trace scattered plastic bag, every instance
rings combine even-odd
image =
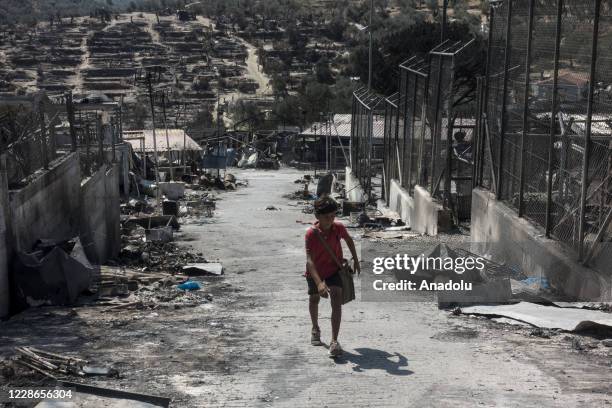
[[[196,281],[187,281],[183,283],[176,286],[179,290],[190,291],[200,290],[202,288],[202,284]]]

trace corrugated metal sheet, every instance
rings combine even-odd
[[[183,151],[181,150],[201,151],[202,149],[192,138],[185,134],[184,130],[180,129],[168,129],[168,139],[171,151]],[[154,150],[153,136],[153,132],[152,128],[147,130],[129,131],[123,131],[123,136],[133,147],[135,151],[140,151],[141,147],[141,143],[140,140],[128,140],[131,138],[144,137],[145,145],[145,150],[151,152]],[[168,150],[168,147],[165,129],[156,129],[155,131],[157,147],[158,152],[163,152]]]
[[[318,122],[313,124],[302,132],[301,134],[306,136],[325,135],[329,132],[330,136],[338,136],[348,138],[351,136],[351,114],[335,114],[333,117],[333,123],[326,124],[325,122]],[[375,138],[382,138],[384,134],[384,116],[380,115],[373,115],[373,133]]]

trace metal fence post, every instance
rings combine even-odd
[[[452,168],[453,128],[454,127],[453,112],[454,94],[453,90],[454,84],[455,60],[455,56],[453,55],[451,60],[449,93],[448,97],[447,118],[447,131],[446,162],[446,170],[444,180],[445,189],[443,203],[453,210],[454,210],[453,201],[451,195],[451,184]]]
[[[355,136],[356,126],[357,124],[355,118],[355,100],[354,95],[352,99],[351,114],[351,127],[350,144],[349,155],[350,153],[349,160],[349,166],[354,173],[354,163],[355,139],[354,134]]]
[[[529,0],[529,13],[526,62],[525,67],[524,98],[522,125],[522,130],[520,146],[520,176],[519,191],[518,214],[519,217],[523,217],[524,213],[524,201],[525,179],[525,154],[527,131],[529,124],[529,120],[528,116],[529,110],[529,93],[531,66],[533,30],[534,8],[534,4],[535,0]]]
[[[85,141],[86,153],[85,160],[86,174],[90,174],[91,165],[90,152],[90,126],[89,122],[86,123],[85,136]]]
[[[552,229],[552,190],[553,186],[552,179],[553,165],[554,147],[556,128],[557,113],[558,107],[558,80],[562,21],[563,4],[563,0],[557,0],[557,15],[555,39],[554,69],[553,78],[553,89],[551,113],[548,160],[547,199],[546,206],[545,233],[546,237],[550,238]]]
[[[122,142],[123,140],[123,102],[124,98],[122,94],[120,101],[119,110],[119,127],[118,142]]]
[[[402,177],[404,189],[407,184],[409,190],[409,183],[410,163],[411,159],[410,154],[406,154],[407,146],[410,146],[412,134],[408,129],[407,121],[408,119],[408,99],[409,81],[408,72],[401,69],[400,66],[400,90],[398,104],[398,127],[399,125],[400,111],[403,118],[403,129],[402,158],[402,165],[403,173]],[[403,111],[401,108],[403,100]]]
[[[52,161],[56,158],[57,149],[56,136],[56,132],[54,124],[52,120],[49,124],[49,145],[48,143],[49,149],[49,154],[48,158],[51,162]]]
[[[76,153],[77,149],[77,137],[74,123],[75,119],[74,114],[74,109],[72,92],[71,91],[66,94],[66,105],[71,141],[71,151]]]
[[[593,104],[593,100],[595,88],[595,80],[597,57],[597,53],[601,0],[595,0],[595,11],[593,27],[592,44],[591,58],[589,80],[589,85],[586,126],[581,186],[579,227],[579,261],[582,261],[584,254],[585,225],[586,207],[586,198],[588,190],[588,175],[590,155],[592,124]]]
[[[389,154],[390,146],[390,138],[387,123],[390,119],[388,112],[389,112],[389,105],[388,101],[385,101],[385,118],[383,136],[383,174],[382,187],[381,185],[383,196],[386,201],[386,205],[389,206],[389,198],[387,192],[387,183],[389,182],[390,174],[390,169],[391,167],[390,162],[391,158]]]
[[[116,155],[116,147],[115,147],[117,131],[117,124],[114,118],[111,121],[110,127],[111,131],[111,143],[112,159],[112,163],[116,163],[117,162]]]
[[[99,159],[98,167],[101,167],[104,162],[104,136],[102,132],[102,120],[98,114],[96,112],[96,137],[98,140],[98,161]]]
[[[477,93],[478,97],[477,102],[477,111],[475,133],[475,138],[474,149],[475,153],[473,157],[472,174],[472,190],[482,184],[481,175],[483,156],[480,155],[483,136],[482,132],[483,110],[483,102],[484,84],[483,86],[484,78],[482,77],[477,77]]]
[[[503,157],[507,116],[506,110],[507,106],[508,80],[508,73],[511,56],[511,35],[512,33],[511,29],[513,6],[513,0],[508,0],[508,8],[506,34],[505,51],[504,74],[502,100],[500,135],[497,176],[496,196],[498,200],[502,198],[502,187]]]
[[[400,154],[399,139],[400,113],[401,95],[398,95],[398,99],[396,102],[396,106],[394,110],[395,114],[394,116],[395,120],[395,155],[398,162],[396,167],[398,172],[398,180],[403,188],[403,182],[404,176],[403,171],[405,167],[404,166],[405,138],[402,138],[402,146]],[[404,123],[405,126],[405,120]]]
[[[440,130],[439,123],[439,116],[441,92],[440,91],[442,75],[443,59],[441,56],[436,56],[438,60],[438,72],[436,88],[436,100],[434,118],[434,129],[431,140],[432,140],[432,152],[431,175],[430,191],[432,198],[435,194],[434,188],[436,188],[436,161],[438,158],[438,152],[439,144],[441,137],[437,134]]]
[[[485,133],[486,120],[487,122],[489,117],[488,108],[489,88],[490,82],[490,70],[493,36],[493,32],[495,28],[495,8],[491,6],[489,8],[490,12],[489,17],[490,20],[489,27],[485,72],[484,83],[484,88],[482,92],[483,98],[482,106],[479,113],[484,116],[484,120],[481,120],[479,132],[480,133],[481,145],[478,151],[479,161],[479,167],[477,171],[481,185],[483,181],[485,149],[485,138],[489,136]],[[496,180],[491,180],[492,187],[497,191],[497,189],[493,186],[496,184]],[[495,163],[490,163],[491,167]]]
[[[372,144],[374,119],[373,116],[373,109],[369,109],[368,118],[368,129],[366,143],[367,160],[364,164],[364,171],[362,176],[369,175],[369,177],[364,177],[366,189],[368,200],[371,199],[371,176],[367,170],[371,168],[372,154],[372,150],[373,142]]]
[[[419,143],[418,162],[418,169],[417,173],[416,184],[418,184],[425,188],[426,188],[426,180],[423,173],[423,161],[424,157],[425,137],[427,125],[427,108],[429,101],[429,87],[431,72],[431,56],[429,56],[429,72],[425,80],[424,89],[423,103],[421,109],[421,134]]]
[[[413,100],[410,115],[410,142],[408,170],[407,178],[408,188],[409,192],[412,193],[413,185],[412,186],[413,173],[412,175],[413,161],[415,158],[413,153],[415,150],[416,146],[414,145],[415,141],[414,132],[415,134],[415,124],[417,105],[419,79],[419,75],[412,74],[414,91],[413,94]]]
[[[39,103],[39,110],[40,132],[40,144],[43,166],[44,169],[49,169],[49,162],[48,153],[47,149],[48,149],[46,137],[46,128],[44,106],[44,102],[41,100]]]

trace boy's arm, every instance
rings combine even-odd
[[[344,239],[352,255],[353,261],[353,270],[358,274],[360,274],[360,266],[358,257],[355,245],[353,239],[347,234]]]
[[[308,250],[306,254],[307,256],[307,268],[310,275],[314,281],[320,296],[327,297],[327,293],[330,291],[326,284],[324,280],[321,279],[313,260]]]

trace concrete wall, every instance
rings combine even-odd
[[[120,242],[120,203],[119,178],[121,174],[118,163],[110,168],[102,167],[89,178],[81,182],[80,199],[80,237],[89,260],[94,263],[101,264],[118,255]]]
[[[118,180],[121,188],[121,192],[126,199],[129,195],[129,179],[130,165],[132,150],[131,145],[127,142],[115,144],[115,160],[118,166],[119,172]],[[105,156],[108,163],[113,161],[112,149],[109,146],[105,146]]]
[[[448,217],[448,211],[443,209],[443,207],[433,199],[427,190],[417,185],[414,190],[413,197],[400,185],[399,181],[392,179],[390,183],[389,200],[389,208],[399,214],[404,222],[414,231],[434,236],[447,229],[447,222],[442,225],[439,224]]]
[[[80,168],[77,154],[72,153],[67,156],[59,159],[52,163],[48,171],[44,171],[24,188],[9,192],[9,209],[12,249],[19,251],[29,251],[37,240],[42,238],[57,240],[70,239],[77,235],[79,219]]]
[[[4,162],[4,158],[0,157],[0,319],[7,317],[9,313],[10,297],[9,298],[10,291],[8,273],[8,254],[7,241],[8,233],[7,229],[8,201],[8,185]]]
[[[414,200],[404,188],[400,184],[397,180],[392,179],[390,184],[389,199],[389,209],[398,213],[403,221],[407,225],[412,226],[413,222],[412,217],[414,213]]]
[[[550,285],[570,298],[581,300],[604,301],[612,300],[611,273],[604,274],[575,262],[576,256],[568,251],[560,242],[545,238],[543,231],[528,221],[517,216],[515,211],[495,199],[494,195],[485,190],[475,189],[472,193],[471,230],[472,251],[503,264],[520,269],[528,276],[548,278]]]
[[[364,193],[359,181],[352,173],[352,169],[349,167],[345,167],[345,190],[347,193],[347,200],[354,202],[363,202],[364,198]]]
[[[129,196],[130,183],[129,178],[131,155],[132,149],[130,144],[126,142],[116,145],[120,153],[119,160],[120,173],[119,177],[120,177],[123,196],[127,199]]]
[[[15,251],[29,251],[38,239],[66,240],[79,235],[91,262],[102,263],[118,254],[120,243],[120,187],[119,178],[121,174],[118,163],[111,168],[103,167],[82,183],[78,155],[73,153],[53,164],[49,171],[43,172],[25,187],[19,190],[10,192],[10,199],[8,207],[10,223],[10,238],[8,242],[14,245],[7,250],[9,257]]]

